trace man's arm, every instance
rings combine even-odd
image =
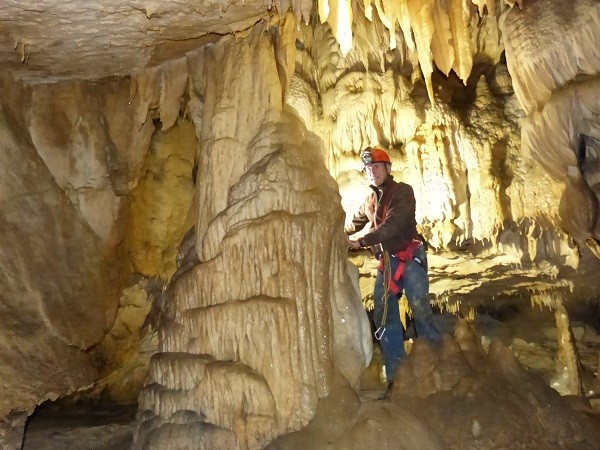
[[[349,236],[359,231],[365,227],[370,222],[365,212],[365,204],[363,203],[359,209],[354,215],[351,222],[344,230],[345,234]]]

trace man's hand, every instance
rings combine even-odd
[[[352,240],[348,237],[346,237],[347,241],[348,247],[352,249],[357,249],[361,248],[361,246],[358,240]]]

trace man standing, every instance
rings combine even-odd
[[[347,235],[352,235],[370,223],[371,230],[358,240],[347,240],[350,248],[370,247],[372,252],[380,262],[374,289],[374,320],[376,331],[375,336],[380,342],[384,360],[388,385],[393,379],[394,373],[399,363],[406,355],[404,347],[404,335],[400,316],[398,300],[404,289],[412,310],[416,328],[419,334],[435,342],[440,341],[440,334],[433,320],[433,315],[428,296],[429,292],[426,253],[417,231],[415,215],[416,203],[412,187],[405,183],[394,181],[391,175],[391,161],[388,154],[382,149],[368,147],[361,154],[365,172],[371,185],[372,191],[353,218],[351,225],[344,230]]]

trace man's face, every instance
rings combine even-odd
[[[374,163],[365,165],[365,172],[368,179],[371,184],[375,186],[380,186],[386,179],[389,172],[388,168],[388,164],[381,162]]]

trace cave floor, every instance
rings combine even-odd
[[[47,402],[36,409],[35,413],[30,417],[26,426],[23,450],[61,450],[71,448],[81,450],[125,450],[131,447],[135,425],[137,405],[101,407],[97,405],[82,406],[78,405],[68,406]],[[485,341],[493,337],[499,338],[511,346],[513,351],[518,354],[520,360],[528,369],[540,373],[554,388],[551,377],[543,374],[556,366],[551,354],[556,351],[556,340],[552,314],[537,314],[533,321],[529,315],[520,316],[514,328],[509,320],[504,324],[485,316],[477,317],[476,324]],[[600,348],[600,334],[579,322],[575,322],[574,330],[576,335],[583,368],[588,366],[587,379],[582,380],[587,387],[586,393],[596,411],[600,411],[600,399],[597,395],[600,390],[600,379],[595,376],[594,371],[597,367],[598,355]],[[375,344],[372,363],[362,376],[360,396],[361,402],[374,405],[385,395],[385,384],[381,370],[383,361],[378,346]],[[440,331],[450,334],[456,321],[451,315],[441,314],[436,317]],[[406,349],[410,351],[410,338]],[[407,338],[412,337],[409,329]]]

